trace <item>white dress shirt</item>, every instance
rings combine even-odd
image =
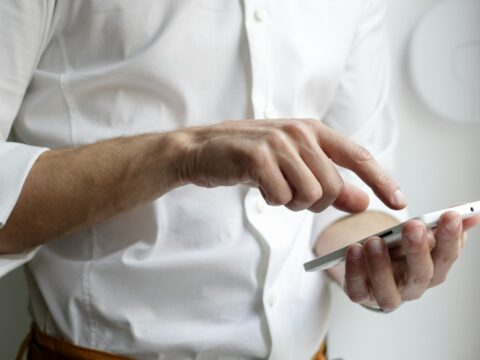
[[[6,223],[32,165],[44,150],[91,144],[102,139],[216,123],[227,119],[264,118],[316,118],[367,147],[388,170],[392,167],[396,128],[388,107],[388,60],[384,23],[384,0],[77,0],[5,0],[0,5],[0,131],[0,226]],[[323,273],[305,273],[302,264],[314,257],[312,250],[315,237],[333,221],[346,214],[331,208],[316,216],[308,211],[292,212],[283,207],[269,207],[256,189],[239,186],[208,189],[189,185],[175,189],[155,201],[123,213],[93,227],[53,241],[25,254],[0,257],[0,276],[29,260],[26,270],[31,297],[30,307],[33,320],[46,332],[82,346],[144,359],[311,359],[326,334],[329,311],[328,281]],[[387,210],[372,194],[371,209]],[[363,186],[350,172],[341,171],[346,179]]]

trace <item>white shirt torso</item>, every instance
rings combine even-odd
[[[15,41],[38,43],[39,55],[17,51],[19,56],[32,56],[33,69],[25,75],[28,86],[14,117],[1,119],[0,130],[17,143],[52,148],[79,146],[114,137],[210,124],[230,119],[259,118],[317,118],[365,145],[388,163],[395,130],[387,109],[386,53],[382,28],[383,1],[281,0],[167,0],[158,1],[84,0],[47,2],[21,9],[44,17],[35,34],[13,34]],[[78,233],[54,241],[40,248],[27,268],[33,318],[43,330],[83,346],[145,359],[309,359],[317,350],[326,333],[329,308],[328,284],[322,273],[304,273],[302,264],[313,257],[313,238],[326,225],[343,214],[330,210],[316,216],[306,212],[293,213],[282,207],[268,207],[257,190],[241,186],[208,189],[185,185],[151,202]],[[26,160],[22,164],[25,173],[32,164]]]

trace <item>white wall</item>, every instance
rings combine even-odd
[[[348,360],[449,360],[453,359],[470,360],[480,360],[480,283],[479,279],[480,269],[480,232],[476,230],[469,235],[470,240],[460,258],[454,267],[446,283],[430,291],[419,301],[405,304],[392,315],[374,314],[349,303],[337,288],[334,293],[334,311],[330,336],[331,359],[336,357]],[[389,18],[392,44],[393,82],[392,94],[401,127],[397,178],[408,197],[411,213],[415,215],[465,201],[480,200],[480,168],[477,159],[480,154],[479,143],[480,125],[472,124],[457,125],[438,118],[427,110],[417,98],[409,82],[406,60],[408,41],[413,28],[421,15],[437,1],[427,0],[391,0]]]
[[[480,283],[477,276],[480,270],[477,260],[480,256],[479,232],[475,232],[451,274],[447,283],[431,291],[419,301],[405,305],[395,313],[386,316],[373,314],[349,303],[340,292],[334,292],[335,303],[330,336],[331,357],[342,357],[346,360],[449,360],[454,359],[475,360],[480,358],[480,342],[477,338],[480,333]],[[398,172],[397,177],[409,199],[412,214],[417,214],[460,202],[480,199],[480,168],[477,164],[479,125],[455,125],[436,118],[418,101],[408,81],[405,63],[407,41],[414,25],[420,16],[435,0],[396,0],[391,2],[390,18],[394,72],[393,95],[401,125]],[[28,317],[26,313],[26,291],[21,271],[17,270],[0,281],[0,359],[12,359],[28,327]]]

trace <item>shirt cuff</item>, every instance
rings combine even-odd
[[[2,228],[6,223],[19,197],[26,179],[31,168],[39,156],[49,149],[12,142],[0,142],[0,228]],[[28,261],[34,256],[38,248],[19,254],[9,255],[0,255],[0,277],[4,275],[8,272]]]
[[[21,266],[25,263],[31,260],[37,253],[41,246],[40,246],[30,250],[18,254],[6,255],[0,255],[0,278],[1,278],[8,273],[13,270]]]

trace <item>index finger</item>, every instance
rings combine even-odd
[[[323,151],[338,165],[351,170],[359,176],[374,192],[386,205],[393,209],[403,209],[407,204],[405,197],[398,185],[378,163],[368,150],[345,137],[320,122],[317,122],[317,139]]]

